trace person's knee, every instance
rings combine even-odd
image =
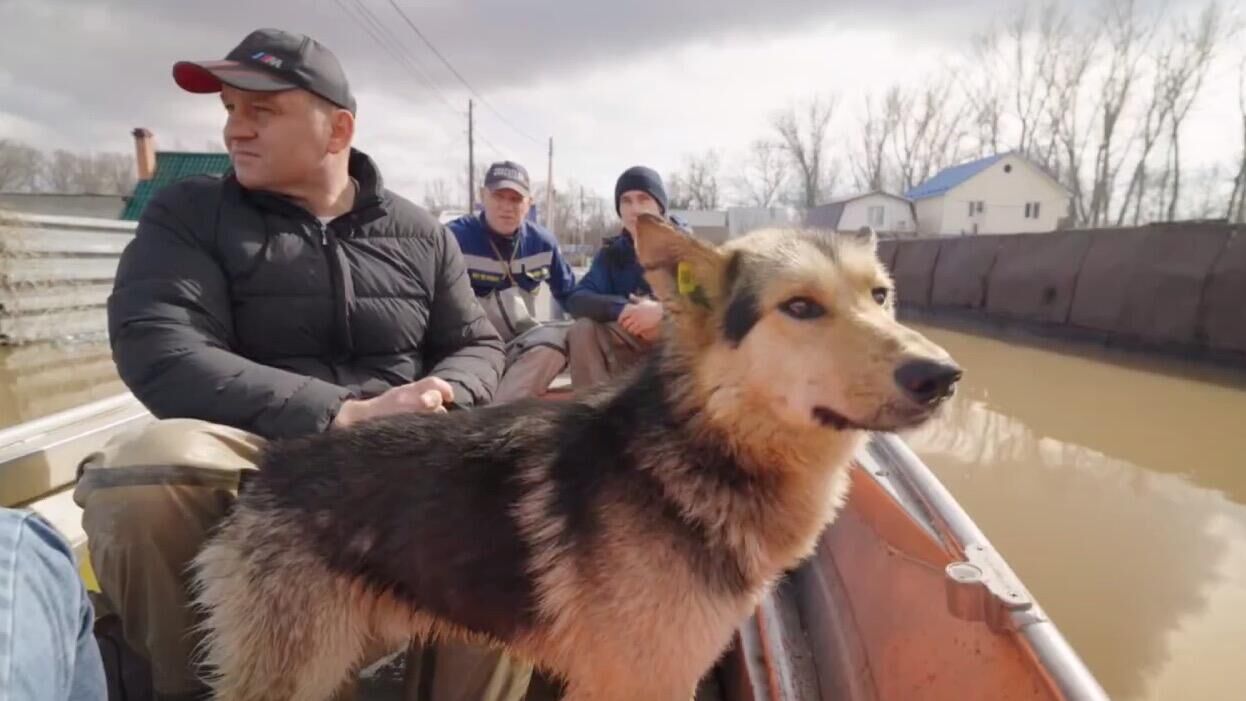
[[[101,467],[173,465],[214,469],[237,470],[253,466],[265,442],[262,438],[239,429],[194,419],[164,419],[148,423],[134,430],[114,437],[104,449],[86,458],[87,467],[97,466]]]
[[[228,494],[209,489],[144,485],[109,488],[95,491],[87,500],[82,517],[93,565],[107,595],[113,575],[129,579],[126,573],[137,567],[154,577],[157,571],[180,572],[202,545],[211,527],[228,509]]]
[[[12,534],[11,539],[17,546],[15,558],[19,569],[37,567],[40,572],[51,580],[77,585],[77,572],[72,549],[64,536],[37,513],[3,507],[0,511],[0,528]]]
[[[580,318],[575,321],[568,330],[567,335],[568,344],[572,345],[588,343],[595,343],[599,322],[586,318]]]

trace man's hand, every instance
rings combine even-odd
[[[364,400],[346,400],[340,408],[331,428],[343,428],[367,419],[402,413],[446,413],[447,405],[453,402],[453,390],[448,383],[438,377],[427,377],[415,382],[395,387],[373,398]]]
[[[656,341],[660,333],[663,310],[661,303],[651,299],[642,299],[625,306],[619,317],[619,325],[630,333],[649,343]]]

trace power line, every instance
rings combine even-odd
[[[408,54],[400,41],[390,33],[377,17],[358,0],[351,0],[359,13],[358,17],[343,0],[335,0],[339,6],[355,24],[365,30],[380,47],[387,54],[402,68],[413,74],[436,95],[441,102],[457,119],[463,116],[462,112],[456,108],[414,58]]]
[[[514,124],[478,92],[422,32],[394,0],[387,0],[393,8],[420,39],[467,89],[501,121],[521,136],[539,145],[544,145],[544,140],[531,135]]]

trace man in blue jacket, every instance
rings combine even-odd
[[[507,344],[506,368],[493,398],[494,403],[542,394],[567,364],[567,324],[541,322],[536,319],[535,296],[542,284],[548,285],[555,301],[560,305],[565,304],[575,284],[574,274],[562,257],[558,242],[552,233],[527,218],[531,203],[528,172],[519,164],[509,160],[493,163],[486,173],[480,195],[483,211],[460,218],[448,224],[461,248],[472,288],[490,320]]]
[[[614,194],[616,210],[622,221],[623,230],[618,236],[607,240],[592,262],[589,270],[572,292],[565,305],[567,312],[578,319],[568,334],[569,360],[573,386],[579,388],[597,384],[632,365],[643,356],[658,338],[663,312],[662,305],[654,297],[637,259],[633,237],[639,214],[646,213],[662,216],[666,214],[667,198],[660,175],[650,167],[635,166],[626,170],[617,180]],[[684,229],[688,228],[683,222],[672,218],[672,222]]]

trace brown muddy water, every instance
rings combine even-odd
[[[905,436],[1011,564],[1115,700],[1246,699],[1246,384],[1239,375],[1047,346],[1021,345],[922,326],[921,330],[949,350],[967,372],[959,392],[937,421]]]
[[[116,374],[106,340],[7,347],[0,347],[0,429],[127,391]]]

